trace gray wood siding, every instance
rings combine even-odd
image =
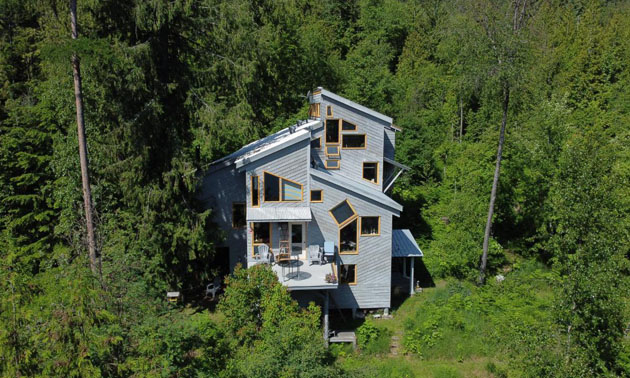
[[[357,125],[357,131],[341,131],[341,135],[366,134],[366,149],[340,149],[340,173],[352,180],[364,183],[372,187],[382,191],[383,175],[383,158],[385,139],[384,129],[385,123],[382,121],[363,113],[357,111],[345,105],[321,95],[321,102],[322,120],[326,121],[325,112],[328,105],[333,106],[333,119],[343,119]],[[379,162],[379,183],[375,184],[365,180],[362,177],[362,168],[363,162]],[[326,159],[325,150],[324,148],[317,150],[317,159],[323,163]],[[325,147],[325,140],[322,135],[322,146]]]
[[[251,206],[251,176],[256,175],[260,178],[261,196],[260,207],[288,207],[295,206],[300,207],[308,205],[308,170],[310,151],[310,141],[307,139],[296,144],[250,164],[247,168],[247,178],[246,183],[247,203],[248,207]],[[264,171],[296,182],[303,185],[303,202],[265,202],[263,199],[263,187]]]
[[[395,158],[395,140],[396,132],[393,130],[388,129],[384,129],[384,137],[385,135],[384,144],[384,156],[390,159],[394,160]]]
[[[245,178],[245,172],[237,172],[233,165],[231,165],[207,175],[203,178],[199,192],[199,198],[206,208],[212,208],[212,219],[225,233],[226,238],[224,242],[219,245],[229,247],[229,254],[230,268],[232,271],[238,262],[245,263],[245,252],[247,236],[246,228],[236,229],[232,229],[232,202],[238,202],[245,203],[246,199],[244,182]]]
[[[329,210],[347,198],[355,209],[359,216],[381,216],[381,236],[359,236],[359,250],[357,255],[339,255],[341,263],[357,265],[357,285],[340,285],[338,289],[331,291],[335,305],[341,308],[384,308],[390,306],[391,284],[391,247],[392,213],[372,203],[355,196],[352,192],[342,190],[316,178],[311,178],[311,189],[323,189],[324,203],[311,203],[311,208],[313,219],[308,227],[308,244],[317,244],[323,246],[324,241],[333,241],[338,248],[339,243],[338,236],[339,228],[329,213]]]

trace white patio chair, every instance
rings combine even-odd
[[[317,263],[321,266],[322,257],[322,253],[321,253],[319,245],[310,245],[308,249],[308,255],[309,265],[312,265],[313,263]]]
[[[207,297],[212,294],[212,300],[214,300],[216,296],[216,293],[220,290],[221,286],[221,282],[219,277],[215,277],[213,283],[208,284],[206,288],[205,295]]]
[[[269,248],[267,245],[263,244],[258,246],[258,253],[257,257],[258,261],[262,262],[263,263],[270,263],[271,261],[271,255],[269,252]]]

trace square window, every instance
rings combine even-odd
[[[323,191],[321,190],[311,190],[310,195],[310,201],[313,202],[323,202]]]
[[[367,180],[373,183],[378,183],[378,162],[364,162],[363,165],[363,171],[362,175],[363,179]]]
[[[330,146],[326,146],[326,153],[328,157],[333,156],[340,156],[340,152],[339,147],[338,145],[328,145]]]
[[[330,212],[333,217],[337,223],[337,224],[341,225],[351,219],[357,215],[354,209],[347,199],[343,201],[331,209]]]
[[[376,236],[380,235],[380,217],[376,216],[370,217],[361,217],[361,236]]]

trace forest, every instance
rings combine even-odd
[[[0,0],[0,375],[8,377],[328,377],[332,376],[415,377],[559,377],[630,376],[630,1],[562,0],[77,0],[78,38],[72,38],[69,0]],[[217,273],[215,249],[224,236],[195,195],[203,171],[213,160],[308,116],[308,91],[320,86],[392,117],[402,131],[397,139],[396,160],[412,168],[394,186],[393,197],[406,207],[397,225],[411,229],[424,253],[423,262],[434,283],[393,311],[394,321],[368,319],[358,327],[359,351],[324,346],[319,307],[300,308],[268,268],[237,269],[226,281],[225,291],[213,309],[191,303],[174,306],[164,301],[167,290],[198,291]],[[80,59],[84,114],[93,207],[94,245],[101,271],[90,270],[73,79],[73,57]],[[485,235],[500,138],[504,142],[489,235]],[[485,238],[487,250],[486,280],[479,280]],[[391,336],[399,336],[400,352],[390,353]]]

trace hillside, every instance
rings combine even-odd
[[[426,0],[277,0],[77,0],[77,38],[72,38],[69,1],[0,0],[0,375],[51,377],[181,377],[476,376],[581,377],[630,375],[630,296],[630,2],[624,1],[574,0]],[[212,211],[204,208],[197,197],[200,179],[211,162],[251,142],[309,117],[308,91],[320,86],[393,118],[398,129],[395,160],[411,168],[396,183],[391,196],[405,207],[393,227],[410,229],[424,253],[425,291],[393,308],[393,319],[370,319],[359,326],[360,350],[356,353],[342,347],[324,348],[319,307],[299,308],[271,272],[263,268],[237,271],[227,279],[219,301],[202,300],[205,286],[221,273],[218,247],[224,238]],[[76,104],[83,103],[87,152],[82,174]],[[166,291],[182,291],[185,301],[174,306],[165,300]],[[88,172],[93,206],[85,206],[83,186]],[[76,96],[75,77],[80,64],[82,95]],[[89,223],[94,225],[94,244],[88,236]],[[93,208],[93,221],[88,223],[85,210]],[[479,271],[485,248],[486,273]]]

